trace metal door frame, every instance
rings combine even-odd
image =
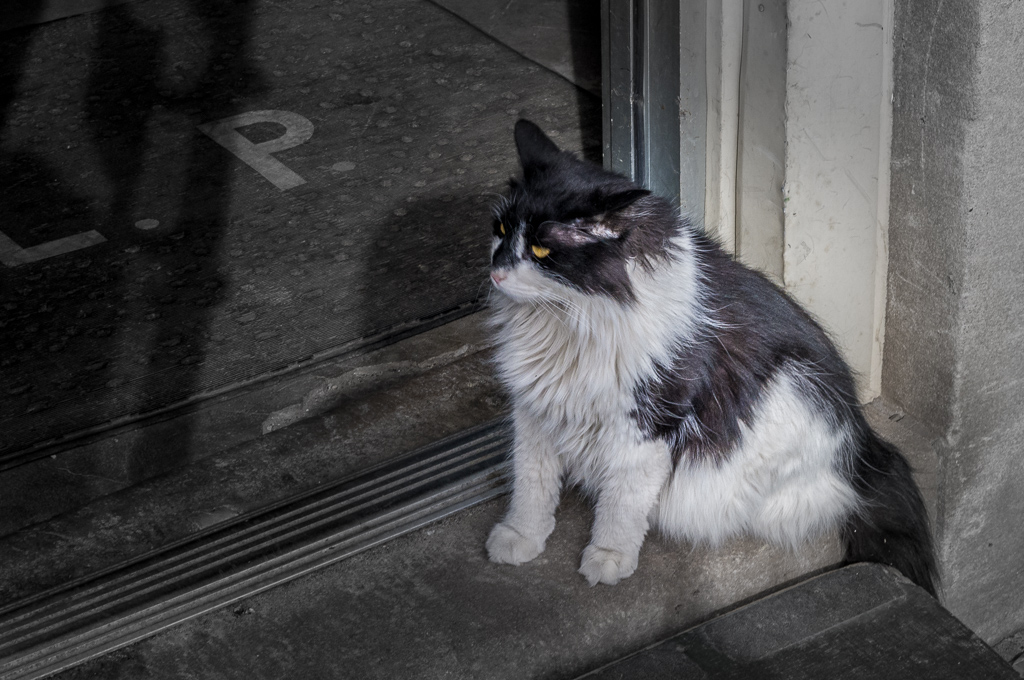
[[[678,202],[683,212],[699,224],[704,222],[706,133],[707,123],[706,60],[705,51],[706,11],[704,2],[689,3],[681,9],[681,3],[649,0],[602,0],[602,87],[604,119],[603,135],[605,168],[625,175],[654,192]]]

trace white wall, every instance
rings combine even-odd
[[[885,301],[891,126],[893,0],[707,0],[707,121],[705,226],[741,261],[764,272],[782,284],[826,326],[856,373],[862,400],[867,401],[880,394]]]
[[[784,282],[787,288],[819,318],[831,332],[860,378],[861,397],[866,400],[880,394],[881,352],[884,333],[885,281],[891,127],[892,0],[790,0],[787,79]]]

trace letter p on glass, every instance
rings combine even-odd
[[[197,126],[200,130],[258,172],[282,191],[304,184],[305,180],[270,154],[301,145],[313,135],[313,124],[306,118],[293,112],[273,110],[244,113]],[[241,127],[266,122],[277,123],[285,128],[284,134],[277,138],[254,144],[236,130]]]

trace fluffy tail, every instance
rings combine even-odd
[[[849,518],[842,530],[847,562],[876,562],[894,567],[916,584],[936,596],[937,569],[927,514],[920,492],[912,477],[909,464],[899,451],[868,428],[867,435],[852,469],[852,481],[862,500],[861,508]]]

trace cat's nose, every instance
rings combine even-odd
[[[507,274],[500,272],[496,271],[492,271],[490,275],[493,281],[496,285],[500,285],[507,277]]]

